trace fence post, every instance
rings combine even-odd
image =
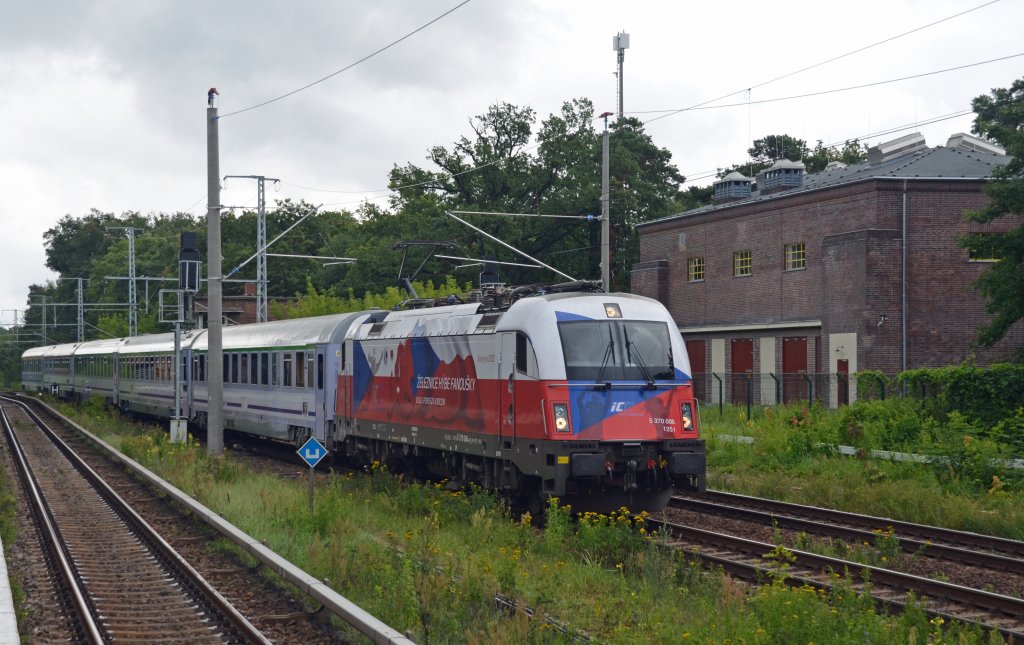
[[[776,404],[777,405],[781,404],[781,382],[779,378],[773,373],[768,373],[775,382]]]
[[[746,398],[747,418],[748,422],[752,417],[752,397],[753,399],[752,390],[752,374],[750,373],[745,374],[747,382],[746,393]]]
[[[718,381],[719,389],[719,401],[720,417],[724,416],[724,405],[723,401],[724,391],[724,387],[722,379],[716,374],[712,372],[712,376]]]
[[[805,373],[800,373],[807,382],[808,386],[808,405],[813,405],[814,401],[813,394],[813,380]]]

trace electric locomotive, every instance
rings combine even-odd
[[[347,454],[497,490],[535,509],[553,495],[578,510],[661,510],[674,486],[703,491],[705,486],[705,447],[699,434],[690,368],[684,345],[667,310],[659,302],[636,295],[600,293],[599,283],[584,282],[546,287],[510,289],[497,296],[498,303],[476,303],[373,314],[348,330],[340,364],[335,438]]]

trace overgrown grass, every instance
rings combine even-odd
[[[708,440],[709,484],[716,488],[749,494],[979,532],[1024,540],[1024,471],[1009,468],[1004,460],[1016,457],[1011,446],[982,435],[984,430],[954,412],[943,424],[921,414],[912,401],[892,400],[860,402],[836,412],[817,407],[787,406],[758,410],[753,420],[746,419],[741,409],[727,407],[722,418],[716,412],[704,413],[704,434]],[[900,462],[870,457],[872,448],[939,456],[931,463]],[[860,448],[858,457],[840,456],[835,448],[840,444]],[[745,435],[755,440],[749,444],[724,439],[723,435]]]
[[[478,491],[451,492],[444,486],[405,482],[379,468],[364,476],[318,476],[313,513],[308,508],[308,481],[284,480],[240,468],[230,456],[210,460],[200,445],[169,445],[164,431],[141,432],[132,424],[103,436],[315,577],[328,579],[335,589],[397,629],[406,630],[419,642],[520,643],[572,642],[585,635],[604,643],[726,643],[1001,642],[975,629],[959,627],[944,631],[916,608],[896,618],[876,615],[868,598],[852,590],[852,582],[841,583],[833,594],[788,588],[780,581],[753,590],[717,572],[706,572],[675,551],[659,546],[660,536],[647,534],[643,521],[624,510],[608,516],[588,515],[573,521],[568,510],[551,503],[544,533],[535,529],[527,518],[515,521],[495,499]],[[84,424],[96,429],[111,422],[88,414]],[[498,609],[496,595],[516,604],[517,610]],[[537,618],[528,619],[524,608],[533,609]]]

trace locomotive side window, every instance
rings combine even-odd
[[[527,357],[527,347],[528,345],[526,335],[521,332],[517,332],[516,337],[516,370],[522,373],[526,373],[528,364]]]

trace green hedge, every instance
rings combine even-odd
[[[906,387],[907,397],[919,398],[927,411],[937,416],[944,417],[955,411],[988,427],[993,427],[1008,419],[1020,419],[1024,405],[1024,365],[1010,364],[997,364],[984,368],[971,366],[919,369],[902,372],[897,379],[897,383]]]

